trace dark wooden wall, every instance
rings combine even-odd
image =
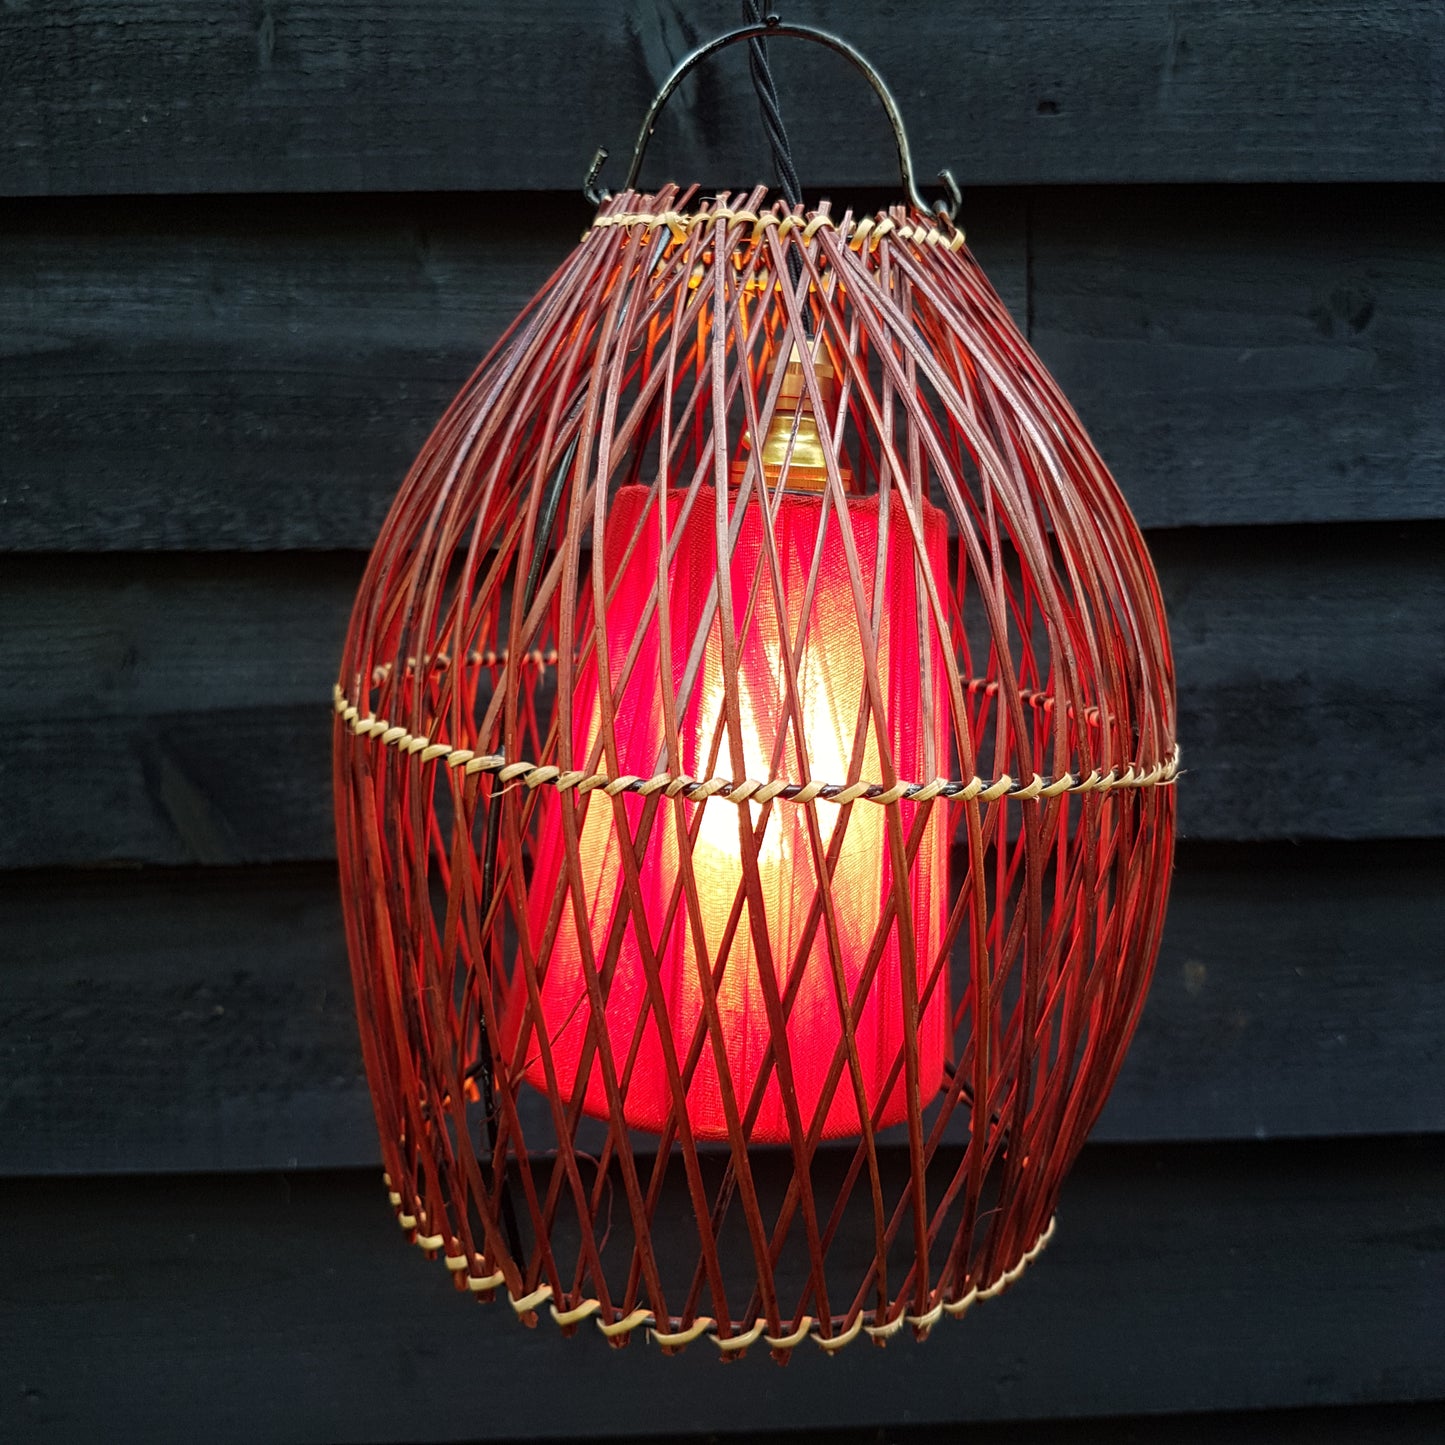
[[[397,1233],[381,1192],[340,936],[330,833],[328,692],[348,604],[388,498],[437,414],[515,309],[574,243],[588,216],[576,187],[597,141],[624,153],[651,91],[688,44],[734,19],[722,0],[544,0],[516,7],[440,0],[13,0],[0,11],[0,981],[0,1439],[405,1441],[806,1431],[799,1439],[1028,1442],[1421,1441],[1445,1438],[1445,211],[1445,9],[1435,0],[969,0],[969,4],[789,4],[850,34],[895,84],[924,171],[954,165],[976,251],[1091,427],[1149,533],[1171,608],[1181,687],[1184,831],[1173,910],[1153,997],[1115,1097],[1066,1192],[1057,1242],[1018,1289],[927,1342],[722,1368],[703,1346],[678,1359],[520,1330],[505,1308],[467,1306]],[[832,57],[777,45],[774,55],[805,177],[830,188],[888,186],[888,142],[872,104]],[[764,167],[737,51],[669,111],[648,174],[747,183]]]

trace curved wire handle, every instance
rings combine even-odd
[[[653,99],[639,134],[623,189],[634,189],[647,148],[666,103],[689,73],[703,60],[731,45],[750,39],[791,36],[816,42],[847,58],[866,77],[882,104],[894,132],[902,186],[912,206],[922,211],[934,210],[951,221],[955,218],[962,196],[953,174],[947,167],[937,174],[948,196],[931,206],[920,194],[915,181],[911,153],[900,109],[884,81],[862,54],[838,36],[815,27],[781,21],[776,15],[769,15],[763,23],[749,25],[723,33],[693,50],[679,62]],[[605,147],[599,147],[584,179],[583,192],[592,204],[599,205],[610,193],[596,184],[609,153]]]

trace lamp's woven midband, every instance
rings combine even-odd
[[[530,789],[545,785],[582,794],[599,789],[609,796],[630,793],[646,796],[656,794],[698,802],[713,798],[734,803],[782,801],[803,804],[814,801],[848,804],[859,801],[887,804],[903,801],[926,802],[939,798],[964,801],[1053,799],[1063,795],[1173,785],[1181,769],[1179,748],[1169,759],[1147,767],[1133,764],[1103,772],[1096,769],[1081,778],[1069,772],[1052,779],[1036,773],[1027,781],[1010,777],[899,782],[889,787],[877,782],[844,783],[812,781],[805,784],[761,780],[697,779],[685,775],[659,774],[646,778],[567,770],[438,743],[376,717],[362,714],[337,685],[333,690],[333,708],[353,734],[378,739],[382,744],[471,773],[495,773],[504,784],[520,783]]]
[[[719,224],[752,226],[749,242],[758,242],[765,230],[775,229],[780,239],[796,231],[805,243],[812,241],[819,229],[833,230],[850,250],[873,249],[890,234],[915,244],[940,247],[958,253],[966,244],[965,232],[955,226],[927,221],[916,215],[903,221],[888,215],[868,215],[836,221],[827,212],[809,213],[791,211],[781,203],[770,209],[730,208],[723,197],[714,204],[691,211],[668,209],[653,211],[616,211],[597,215],[589,233],[612,227],[647,230],[666,227],[679,242],[692,232]]]

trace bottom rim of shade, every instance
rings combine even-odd
[[[829,1354],[864,1336],[881,1346],[907,1326],[923,1341],[943,1317],[961,1318],[974,1304],[1001,1294],[1020,1277],[1053,1238],[1058,1220],[1055,1214],[1030,1248],[987,1285],[975,1285],[957,1300],[939,1299],[923,1314],[911,1314],[902,1308],[890,1318],[865,1324],[869,1311],[832,1317],[830,1334],[824,1335],[816,1319],[805,1315],[792,1332],[778,1337],[767,1333],[767,1320],[757,1319],[751,1328],[720,1336],[714,1318],[700,1315],[686,1326],[675,1316],[661,1329],[652,1310],[642,1306],[611,1322],[601,1319],[602,1302],[591,1297],[565,1309],[558,1309],[550,1286],[544,1285],[524,1296],[505,1295],[520,1321],[533,1327],[544,1304],[553,1321],[567,1333],[590,1318],[613,1346],[623,1346],[637,1329],[645,1329],[647,1338],[670,1354],[705,1336],[710,1338],[725,1358],[738,1356],[757,1343],[776,1353],[786,1353],[810,1338]],[[470,1273],[471,1261],[464,1255],[445,1254],[445,1264],[463,1287],[487,1302],[505,1283],[501,1271],[482,1277]],[[419,1233],[417,1217],[404,1210],[390,1180],[383,1178],[399,1222],[427,1254],[434,1257],[443,1251],[443,1239]]]

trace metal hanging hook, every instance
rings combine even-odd
[[[836,35],[819,28],[782,21],[777,15],[769,15],[762,23],[745,26],[723,33],[699,46],[680,61],[658,91],[643,122],[624,184],[625,190],[634,190],[648,146],[665,105],[687,75],[703,60],[732,45],[755,38],[796,37],[820,44],[849,60],[868,81],[882,105],[893,130],[902,187],[910,203],[919,210],[935,212],[953,221],[962,198],[955,176],[946,167],[937,174],[947,196],[930,206],[917,189],[909,143],[899,106],[880,75],[859,51]],[[583,192],[591,203],[598,206],[611,193],[597,184],[609,151],[599,146],[584,179]]]

